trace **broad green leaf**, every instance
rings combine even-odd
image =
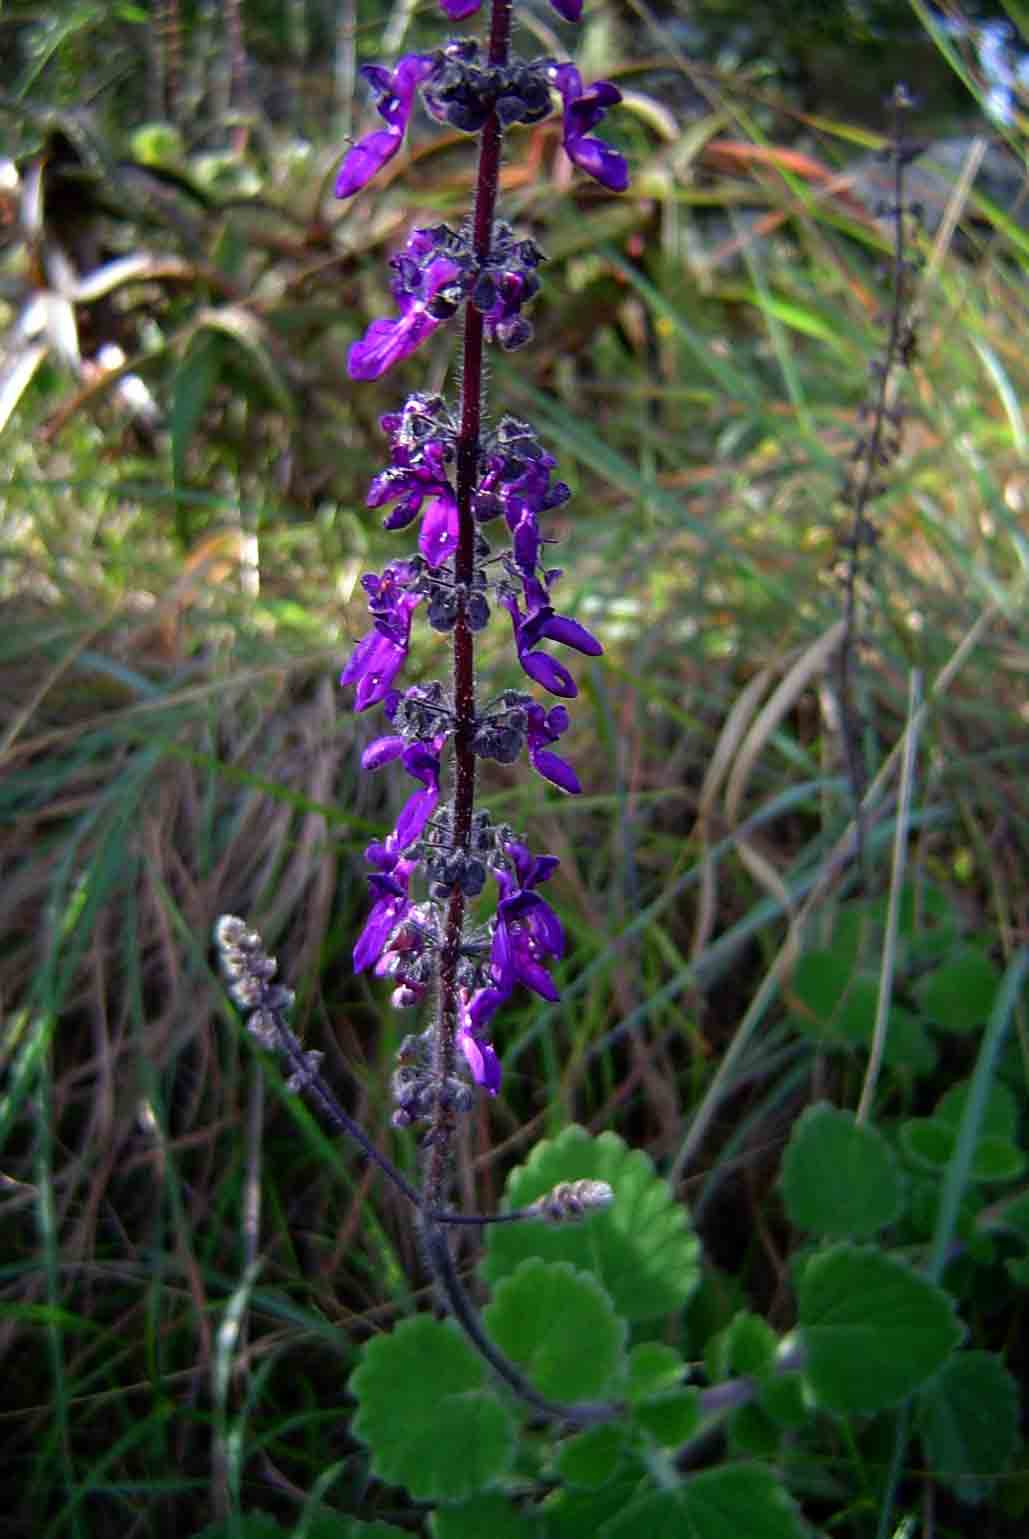
[[[980,1133],[997,1136],[1010,1141],[1016,1138],[1018,1123],[1018,1109],[1014,1093],[1003,1083],[995,1082],[990,1086],[979,1126]],[[950,1125],[955,1131],[959,1128],[971,1088],[971,1081],[967,1080],[953,1086],[938,1102],[933,1113],[934,1117]]]
[[[911,1119],[902,1125],[900,1131],[901,1145],[910,1160],[924,1169],[939,1171],[948,1165],[955,1150],[960,1122],[960,1109],[951,1121],[943,1121],[939,1107],[933,1118]],[[1025,1156],[1009,1137],[990,1132],[976,1139],[969,1172],[972,1181],[1009,1181],[1017,1178],[1025,1168]]]
[[[629,1354],[629,1369],[628,1398],[632,1400],[654,1393],[676,1388],[683,1383],[685,1375],[685,1364],[680,1354],[673,1348],[662,1342],[643,1342],[632,1348]]]
[[[707,1345],[705,1357],[710,1377],[716,1380],[738,1375],[761,1378],[773,1368],[779,1345],[779,1337],[763,1318],[745,1310],[739,1312],[724,1330]]]
[[[989,1352],[974,1350],[956,1354],[918,1395],[917,1422],[929,1470],[967,1498],[975,1493],[967,1485],[969,1480],[982,1480],[1002,1474],[1019,1442],[1019,1397],[1016,1383],[998,1356]]]
[[[948,1031],[961,1033],[970,1032],[984,1025],[991,1013],[1000,977],[989,957],[978,947],[968,946],[930,975],[923,990],[922,1001],[926,1015],[939,1027]]]
[[[992,1230],[1009,1230],[1017,1235],[1029,1245],[1029,1190],[1007,1201],[992,1212],[988,1227]]]
[[[985,1134],[976,1141],[970,1173],[973,1180],[988,1182],[1007,1182],[1018,1178],[1024,1172],[1026,1161],[1022,1151],[1007,1138]]]
[[[809,1421],[811,1412],[807,1401],[803,1379],[799,1373],[788,1373],[768,1380],[760,1388],[759,1403],[771,1419],[781,1426],[793,1429],[801,1427]]]
[[[480,1492],[458,1505],[449,1505],[437,1508],[430,1518],[430,1531],[434,1539],[535,1539],[540,1530],[539,1522],[534,1512],[520,1513],[500,1492]],[[406,1530],[406,1539],[412,1539],[411,1530]]]
[[[362,1359],[348,1384],[359,1405],[352,1424],[354,1434],[370,1447],[374,1474],[386,1483],[404,1485],[417,1500],[457,1500],[494,1481],[508,1466],[513,1452],[512,1416],[488,1384],[485,1364],[452,1324],[421,1316],[401,1322],[392,1332],[372,1338],[362,1349]]]
[[[773,1460],[777,1457],[782,1439],[782,1428],[757,1402],[751,1402],[734,1411],[728,1419],[728,1441],[730,1453],[736,1455],[745,1455]]]
[[[539,1506],[545,1539],[578,1539],[604,1533],[604,1523],[621,1513],[637,1494],[644,1472],[633,1462],[628,1472],[595,1489],[564,1486],[551,1493]]]
[[[629,1504],[622,1513],[601,1528],[598,1539],[712,1539],[803,1539],[805,1532],[795,1505],[783,1487],[769,1471],[754,1465],[731,1465],[694,1475],[677,1488],[652,1492]]]
[[[632,1419],[647,1435],[663,1446],[676,1447],[686,1442],[699,1429],[702,1419],[699,1391],[691,1386],[679,1389],[655,1393],[634,1403],[631,1409]]]
[[[960,1341],[964,1330],[954,1315],[954,1301],[944,1290],[928,1282],[903,1263],[872,1248],[839,1245],[808,1260],[798,1284],[799,1330],[807,1353],[805,1374],[821,1406],[842,1413],[870,1413],[896,1405],[923,1384],[943,1363]]]
[[[630,1151],[622,1139],[608,1131],[596,1138],[574,1125],[556,1139],[538,1144],[527,1163],[510,1173],[505,1194],[506,1206],[518,1208],[531,1202],[561,1181],[588,1178],[609,1182],[616,1196],[611,1208],[578,1225],[563,1227],[526,1223],[492,1226],[481,1271],[492,1284],[509,1275],[528,1256],[567,1261],[577,1268],[594,1273],[603,1284],[619,1313],[629,1321],[653,1318],[682,1306],[696,1287],[699,1276],[699,1245],[690,1228],[686,1212],[643,1152]]]
[[[936,1171],[945,1168],[953,1153],[957,1134],[953,1127],[935,1118],[918,1118],[908,1120],[901,1125],[899,1134],[901,1146],[910,1160],[921,1168]]]
[[[857,1123],[852,1113],[821,1103],[807,1108],[793,1128],[784,1159],[781,1182],[788,1217],[798,1227],[826,1237],[867,1236],[897,1220],[903,1205],[903,1192],[895,1155],[883,1136],[875,1129]]]
[[[606,1483],[615,1473],[626,1438],[625,1427],[614,1423],[607,1423],[587,1430],[570,1439],[561,1446],[556,1463],[557,1473],[565,1483],[587,1489],[597,1489]]]
[[[548,1398],[566,1403],[596,1396],[607,1390],[622,1367],[626,1328],[600,1283],[589,1273],[577,1271],[569,1263],[550,1263],[530,1257],[521,1263],[514,1275],[500,1280],[483,1318],[489,1332],[504,1353],[523,1368],[533,1385]]]

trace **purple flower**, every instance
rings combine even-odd
[[[491,954],[491,971],[497,987],[507,992],[520,982],[550,1002],[558,1001],[560,995],[543,963],[550,957],[563,956],[564,938],[559,920],[547,903],[535,893],[523,890],[501,900],[497,910]]]
[[[560,864],[557,858],[549,855],[533,856],[525,844],[512,838],[506,841],[503,846],[504,855],[514,868],[513,874],[502,868],[495,870],[494,874],[503,899],[520,890],[531,890],[549,880]]]
[[[420,593],[408,591],[407,584],[413,580],[412,563],[398,562],[387,566],[380,577],[367,573],[361,582],[369,596],[369,608],[375,620],[375,627],[357,646],[340,676],[340,685],[356,684],[355,709],[362,711],[385,699],[391,690],[394,678],[405,661],[410,640],[411,618],[422,597]]]
[[[335,193],[336,198],[347,198],[365,186],[397,153],[402,143],[413,108],[416,90],[432,71],[436,63],[435,55],[410,54],[401,58],[391,72],[379,66],[364,66],[361,71],[378,95],[377,110],[388,126],[370,134],[353,146],[345,156],[336,180]]]
[[[562,957],[564,950],[564,934],[556,914],[533,889],[550,878],[559,863],[554,856],[533,856],[526,845],[512,839],[503,844],[504,853],[513,870],[497,867],[493,873],[501,894],[495,917],[490,969],[494,988],[486,991],[477,1009],[470,1007],[471,1019],[480,1026],[510,994],[519,982],[551,1001],[556,1001],[560,996],[543,963],[549,957]]]
[[[456,497],[444,474],[435,475],[432,467],[423,465],[407,467],[397,465],[381,473],[373,482],[366,499],[368,505],[374,507],[399,498],[396,506],[383,522],[383,527],[390,530],[406,527],[421,512],[427,495],[433,498],[426,509],[419,538],[419,549],[431,567],[440,566],[457,549],[459,524]]]
[[[574,679],[565,667],[545,653],[532,650],[523,638],[524,621],[516,597],[512,594],[501,594],[500,601],[511,615],[516,649],[520,665],[528,676],[551,693],[563,698],[574,698],[578,692]]]
[[[419,839],[438,804],[440,795],[440,755],[443,739],[436,739],[432,745],[418,742],[408,745],[403,754],[403,764],[408,773],[422,784],[423,788],[411,796],[399,816],[395,831],[397,849],[407,849]]]
[[[528,725],[527,732],[529,758],[532,765],[541,776],[569,794],[580,794],[581,786],[576,773],[568,763],[548,750],[546,745],[556,742],[569,726],[569,719],[565,706],[555,706],[548,712],[540,705],[534,703],[527,708]]]
[[[481,1036],[481,1024],[476,1023],[471,1013],[468,991],[462,990],[460,994],[460,1021],[458,1035],[458,1045],[466,1060],[475,1082],[484,1088],[492,1095],[496,1095],[501,1083],[501,1069],[499,1059],[492,1045]]]
[[[610,82],[598,81],[585,93],[579,70],[572,63],[552,66],[549,76],[564,100],[563,139],[565,151],[575,165],[613,192],[626,190],[629,180],[628,166],[623,156],[599,139],[589,137],[590,132],[604,117],[607,109],[621,101],[621,93]]]
[[[477,12],[481,5],[481,0],[441,0],[441,9],[450,20],[462,20]],[[582,0],[551,0],[552,6],[564,20],[577,23],[581,18],[582,8]]]
[[[393,833],[387,841],[385,848],[399,853],[411,847],[421,836],[440,799],[440,756],[445,736],[438,736],[429,743],[420,741],[410,742],[402,736],[388,735],[375,740],[363,751],[361,763],[363,769],[374,770],[401,757],[405,769],[413,778],[421,782],[423,789],[410,797],[402,810]]]
[[[398,858],[394,854],[391,869],[372,873],[367,880],[376,899],[354,948],[353,959],[355,972],[360,972],[379,959],[395,929],[402,923],[412,906],[408,893],[411,874],[416,868],[417,862]],[[389,859],[388,848],[380,845],[368,848],[377,852],[377,862]]]
[[[569,617],[557,614],[550,603],[548,589],[534,576],[523,576],[523,593],[527,607],[527,613],[521,627],[521,637],[523,645],[532,648],[542,639],[556,641],[590,656],[602,656],[603,649],[598,640],[583,626]]]
[[[348,355],[347,370],[351,378],[357,380],[377,379],[389,369],[409,356],[448,318],[448,314],[434,314],[430,307],[436,296],[450,284],[460,271],[455,264],[444,258],[437,258],[425,273],[420,295],[405,289],[397,296],[402,315],[397,319],[379,318],[372,322],[364,337],[352,345]]]

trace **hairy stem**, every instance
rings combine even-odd
[[[472,749],[476,710],[473,635],[467,619],[466,596],[473,578],[476,534],[472,500],[478,473],[483,397],[484,322],[481,312],[470,303],[465,306],[460,423],[456,449],[456,495],[460,533],[454,562],[459,604],[453,635],[454,759],[453,841],[456,849],[468,850],[475,795],[475,759]],[[455,885],[450,897],[439,965],[439,992],[433,1068],[436,1091],[424,1185],[424,1204],[433,1210],[445,1207],[455,1115],[444,1096],[447,1083],[454,1076],[459,1013],[458,973],[466,900],[461,889]],[[487,121],[481,134],[473,225],[474,249],[483,262],[490,252],[499,181],[503,128],[495,111]],[[511,27],[511,0],[493,0],[489,48],[490,64],[506,64]]]
[[[904,144],[901,124],[908,97],[901,86],[894,91],[892,133],[894,186],[890,215],[893,223],[892,292],[889,332],[883,358],[877,370],[877,387],[871,413],[871,427],[862,447],[857,478],[850,490],[850,502],[853,516],[846,540],[847,560],[844,576],[844,629],[836,667],[843,744],[854,809],[857,863],[864,879],[865,851],[865,826],[862,804],[867,782],[859,743],[860,723],[855,705],[855,660],[859,623],[859,584],[862,550],[875,537],[867,511],[878,490],[878,476],[888,457],[883,450],[897,368],[903,360],[907,279],[904,246]]]

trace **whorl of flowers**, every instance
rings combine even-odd
[[[357,710],[382,705],[389,729],[366,747],[361,764],[370,771],[398,761],[414,784],[391,833],[366,849],[372,906],[354,948],[354,967],[390,979],[398,1009],[432,1002],[434,1018],[423,1034],[404,1039],[394,1079],[395,1123],[432,1122],[429,1143],[444,1144],[454,1115],[469,1105],[468,1078],[495,1095],[502,1073],[490,1036],[493,1016],[521,988],[552,1002],[559,997],[550,969],[565,952],[561,923],[540,891],[559,865],[552,855],[535,855],[513,830],[474,806],[477,761],[514,764],[523,752],[537,775],[570,795],[581,790],[575,770],[553,749],[569,725],[568,709],[512,687],[481,701],[475,687],[474,638],[501,609],[511,622],[516,659],[530,684],[564,701],[578,693],[560,649],[597,656],[601,645],[582,624],[556,610],[552,595],[561,573],[545,563],[544,516],[571,495],[531,425],[506,415],[490,423],[483,415],[483,349],[489,342],[511,351],[529,342],[533,330],[522,309],[538,294],[543,252],[495,216],[501,143],[507,125],[541,121],[560,103],[563,146],[572,163],[613,192],[629,185],[625,159],[592,132],[621,95],[608,81],[585,87],[576,66],[545,57],[525,62],[509,57],[511,0],[493,0],[489,47],[465,40],[363,70],[384,124],[348,149],[336,182],[337,197],[348,198],[369,183],[401,148],[419,94],[430,116],[481,139],[475,208],[469,225],[416,227],[390,263],[397,315],[375,319],[349,352],[348,373],[359,381],[379,378],[460,313],[464,319],[461,400],[418,392],[381,419],[390,461],[371,483],[366,503],[385,510],[384,527],[399,531],[417,524],[417,548],[362,579],[373,624],[342,670],[341,682],[355,687]],[[451,636],[453,663],[450,682],[400,687],[414,618],[420,608],[431,629]],[[441,0],[444,13],[455,21],[478,11],[480,0]],[[562,19],[578,21],[582,0],[552,0]],[[493,912],[477,918],[470,905],[491,893]]]

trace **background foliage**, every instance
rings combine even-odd
[[[379,392],[345,380],[344,350],[386,306],[382,260],[413,222],[467,207],[468,144],[422,132],[402,172],[344,208],[327,196],[346,137],[366,124],[356,65],[439,35],[434,7],[162,0],[160,4],[9,5],[4,14],[0,212],[0,619],[0,989],[3,998],[0,1181],[5,1522],[13,1535],[404,1534],[726,1532],[756,1510],[779,1532],[1023,1534],[1029,1482],[1014,1385],[1025,1380],[1029,1218],[1025,1181],[1026,995],[1019,960],[1029,939],[1026,326],[1024,8],[885,6],[592,5],[577,36],[552,39],[549,10],[525,9],[524,48],[575,47],[583,72],[615,78],[628,98],[615,126],[635,179],[623,199],[567,182],[553,123],[516,135],[503,197],[549,256],[532,350],[494,365],[492,402],[538,422],[576,494],[561,518],[566,588],[607,648],[588,672],[571,754],[588,793],[572,805],[496,772],[487,800],[562,857],[554,895],[570,938],[560,1004],[506,1017],[504,1097],[477,1112],[466,1134],[462,1201],[480,1208],[536,1196],[533,1173],[587,1136],[636,1195],[647,1225],[528,1238],[515,1225],[461,1260],[517,1356],[520,1288],[550,1289],[560,1318],[590,1308],[612,1381],[635,1386],[626,1426],[569,1435],[525,1433],[483,1372],[467,1491],[375,1443],[374,1345],[409,1341],[447,1361],[459,1339],[430,1317],[409,1216],[254,1056],[213,974],[207,938],[218,913],[246,913],[299,993],[293,1020],[363,1123],[413,1167],[411,1140],[388,1130],[390,1060],[405,1026],[348,963],[365,903],[359,851],[391,822],[390,788],[354,774],[367,726],[341,708],[334,674],[365,621],[357,577],[393,552],[363,498],[384,451],[376,417],[426,374],[420,360]],[[862,761],[883,792],[869,810],[866,882],[836,856],[852,815],[841,726],[825,666],[839,640],[841,493],[890,293],[878,147],[898,60],[923,98],[913,124],[932,149],[916,164],[918,352],[904,385],[904,443],[878,504],[859,677]],[[761,1385],[702,1435],[697,1387],[742,1377]],[[810,1355],[806,1381],[771,1369],[798,1330]],[[680,1488],[657,1478],[685,1444],[696,1474]],[[867,1376],[854,1381],[839,1342],[861,1332]],[[999,56],[978,27],[1004,18],[1011,27]]]

